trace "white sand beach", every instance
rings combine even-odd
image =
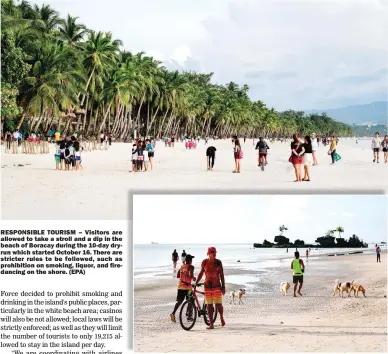
[[[255,284],[255,288],[247,291],[243,305],[229,304],[229,294],[231,290],[239,289],[240,284],[232,284],[227,280],[232,269],[225,269],[226,291],[224,306],[226,325],[223,329],[217,321],[217,327],[212,331],[206,330],[203,319],[199,318],[191,331],[184,331],[178,322],[174,323],[168,319],[175,302],[177,280],[173,278],[160,280],[156,277],[140,282],[135,281],[134,301],[135,305],[134,318],[134,352],[321,352],[387,352],[387,273],[386,260],[387,252],[383,250],[381,263],[377,263],[374,253],[334,257],[310,258],[306,266],[303,297],[293,298],[292,291],[286,296],[281,296],[279,289],[280,280],[292,281],[288,261],[273,269],[270,277],[262,278]],[[355,280],[366,287],[366,299],[360,294],[360,298],[332,296],[334,281],[338,277],[341,282]],[[239,275],[244,279],[244,271]]]
[[[289,143],[278,142],[271,144],[268,158],[269,164],[264,172],[257,167],[257,153],[254,149],[252,140],[248,140],[242,146],[244,157],[242,161],[241,174],[233,174],[234,164],[231,140],[210,140],[208,144],[217,147],[216,159],[214,171],[207,173],[204,141],[200,142],[196,150],[186,150],[183,143],[176,143],[174,148],[165,147],[162,141],[157,142],[155,152],[154,171],[145,173],[130,173],[130,164],[131,144],[114,143],[108,151],[84,152],[83,159],[84,171],[55,171],[54,155],[9,155],[1,152],[1,176],[2,188],[1,193],[2,219],[109,219],[120,220],[128,218],[129,191],[196,191],[229,192],[234,191],[269,192],[332,192],[383,191],[388,189],[388,163],[372,164],[372,150],[358,148],[339,142],[337,151],[343,159],[333,166],[327,153],[328,147],[320,147],[317,154],[319,165],[311,168],[311,182],[294,183],[293,167],[288,161],[290,152]],[[17,167],[18,163],[25,166]]]

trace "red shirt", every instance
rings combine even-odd
[[[204,269],[206,279],[205,282],[205,289],[221,289],[221,286],[220,275],[223,269],[221,260],[216,259],[212,260],[208,259],[206,259],[202,261],[201,269]]]

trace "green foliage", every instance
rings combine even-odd
[[[279,236],[275,236],[274,241],[275,242],[279,245],[284,245],[289,244],[289,238],[283,237],[285,236],[277,235]]]
[[[325,114],[306,114],[300,111],[277,112],[260,101],[254,101],[249,98],[249,87],[231,82],[221,85],[211,81],[213,73],[208,74],[189,72],[168,71],[161,63],[143,53],[129,53],[121,50],[122,42],[114,38],[111,33],[89,31],[77,18],[69,15],[64,20],[50,5],[32,6],[26,1],[15,3],[11,0],[4,0],[2,8],[2,70],[3,82],[8,82],[19,91],[17,102],[27,114],[26,120],[32,124],[31,129],[48,131],[51,125],[61,124],[60,130],[74,129],[85,134],[96,134],[102,129],[110,130],[113,136],[126,139],[136,131],[144,135],[162,136],[179,134],[216,136],[240,135],[274,137],[290,137],[293,133],[344,136],[352,136],[352,127],[336,122]]]
[[[306,243],[302,240],[297,239],[297,241],[296,239],[294,243],[295,245],[296,246],[302,246]]]
[[[27,75],[30,66],[24,61],[25,57],[23,52],[21,48],[16,47],[14,39],[12,33],[3,32],[1,35],[1,71],[2,83],[7,83],[14,87],[18,87],[22,81]]]
[[[11,87],[11,85],[7,84],[2,84],[1,87],[1,119],[14,117],[22,113],[22,109],[18,106],[16,102],[16,98],[18,94],[18,90]]]

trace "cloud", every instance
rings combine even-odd
[[[248,71],[244,74],[244,78],[249,79],[261,79],[278,80],[290,78],[293,78],[297,76],[297,73],[293,72],[274,72],[262,70],[251,70],[253,71]]]
[[[354,216],[352,213],[348,212],[343,212],[342,211],[341,216],[346,217],[348,217],[353,218]]]
[[[65,1],[61,0],[51,0],[50,4],[65,17],[69,13],[94,30],[111,31],[114,37],[123,40],[125,49],[133,52],[142,51],[152,54],[159,60],[163,60],[167,67],[183,70],[197,70],[203,72],[214,72],[214,80],[221,84],[231,81],[249,84],[251,97],[278,109],[328,109],[355,103],[366,103],[386,98],[387,86],[387,74],[380,68],[385,68],[388,49],[386,45],[388,26],[388,0],[350,1],[294,1],[278,0],[268,1],[246,0],[198,0],[194,1],[164,0],[159,2],[151,0],[130,1],[111,0],[109,7],[104,0]],[[34,0],[41,5],[46,0]]]
[[[382,79],[386,81],[387,79],[387,68],[383,68],[370,75],[357,75],[347,76],[339,78],[334,82],[337,84],[344,84],[355,85],[369,83],[373,82],[377,82]]]

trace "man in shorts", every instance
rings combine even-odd
[[[207,161],[207,169],[208,171],[212,171],[213,170],[215,157],[216,151],[217,149],[213,146],[209,146],[206,151]]]
[[[180,280],[179,279],[177,294],[176,303],[172,313],[170,315],[170,319],[172,322],[176,322],[175,315],[176,312],[185,299],[187,299],[190,294],[192,290],[191,281],[196,279],[194,276],[194,266],[192,266],[192,259],[195,257],[189,254],[186,254],[185,264],[184,262],[178,271],[177,276]],[[188,320],[192,319],[192,314],[188,316]],[[190,308],[191,312],[192,312],[193,308]]]
[[[375,162],[379,163],[379,154],[381,147],[381,142],[379,137],[379,133],[377,132],[376,131],[375,136],[372,141],[373,157],[374,157],[373,162]]]
[[[298,295],[302,296],[301,290],[303,285],[303,276],[305,267],[303,262],[299,257],[299,252],[294,253],[295,257],[291,264],[291,268],[293,271],[293,275],[294,293],[294,297],[296,297],[296,292],[298,284],[299,283]]]
[[[225,322],[223,314],[222,296],[225,295],[225,282],[223,269],[222,262],[216,258],[216,247],[209,247],[207,252],[208,258],[202,261],[201,270],[197,278],[197,283],[199,283],[205,273],[205,282],[204,286],[205,298],[209,320],[210,326],[206,329],[214,329],[213,316],[214,312],[213,303],[217,308],[219,315],[220,313],[221,326],[225,326]]]
[[[262,162],[264,162],[266,166],[267,164],[267,151],[269,148],[268,144],[265,141],[263,137],[260,137],[255,149],[258,150],[259,150],[258,165],[260,167]]]

